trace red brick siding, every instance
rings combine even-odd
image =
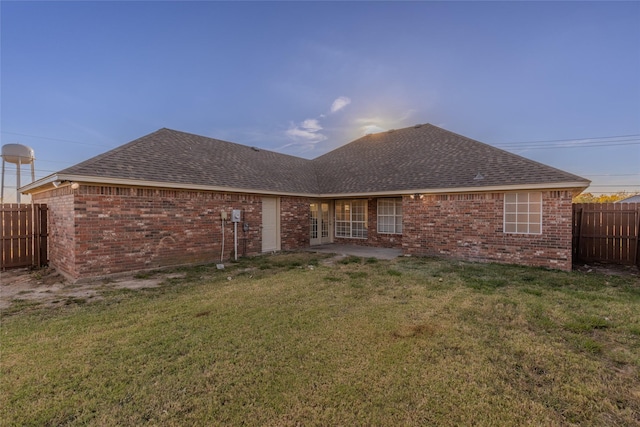
[[[219,261],[222,247],[222,225],[219,214],[223,209],[230,216],[232,209],[241,209],[249,228],[246,233],[239,223],[239,256],[261,253],[262,196],[232,193],[86,185],[81,185],[79,189],[61,188],[34,195],[34,202],[47,204],[49,208],[49,259],[52,266],[72,278],[81,278],[174,265]],[[543,191],[543,233],[539,235],[503,234],[503,193],[432,195],[419,199],[403,198],[403,235],[377,234],[377,198],[368,198],[368,239],[333,238],[336,243],[384,247],[402,247],[406,254],[447,256],[462,259],[535,265],[567,270],[571,269],[571,191]],[[285,251],[309,247],[309,197],[280,197],[281,247]],[[225,227],[225,243],[223,259],[228,260],[233,256],[233,224],[227,220]]]
[[[222,246],[222,222],[220,216],[222,210],[226,211],[230,220],[232,208],[243,210],[243,222],[249,223],[249,230],[245,233],[241,222],[238,226],[238,252],[240,256],[258,254],[261,250],[261,196],[214,192],[82,185],[72,195],[61,197],[40,197],[49,207],[52,234],[50,238],[50,264],[73,278],[93,277],[123,272],[174,265],[220,261]],[[233,257],[233,223],[227,221],[225,225],[225,242],[223,259],[227,260]],[[62,228],[66,234],[55,231]]]
[[[75,266],[75,254],[74,245],[75,239],[73,190],[69,187],[55,189],[34,195],[32,198],[35,203],[46,203],[48,207],[48,253],[49,265],[64,274],[71,277],[77,277]]]
[[[311,199],[303,197],[280,197],[280,210],[281,248],[283,250],[292,250],[309,247],[310,243],[310,205]]]
[[[406,254],[444,256],[476,261],[489,261],[547,267],[556,269],[571,270],[571,201],[572,195],[571,191],[542,191],[543,202],[542,235],[505,234],[503,230],[504,193],[455,194],[451,195],[429,195],[419,199],[413,199],[408,196],[403,197],[403,249]]]

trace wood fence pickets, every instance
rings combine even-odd
[[[45,265],[48,261],[47,256],[47,207],[43,204],[1,204],[0,209],[0,269]]]
[[[597,261],[640,266],[639,234],[640,230],[640,203],[612,203],[594,204],[573,204],[573,251],[574,259],[578,261],[589,262]]]
[[[28,236],[27,222],[29,221],[29,226],[31,222],[26,209],[25,210],[21,209],[19,212],[19,235],[17,241],[18,251],[18,261],[22,264],[26,263],[32,255],[31,246],[29,241]]]

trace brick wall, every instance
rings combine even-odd
[[[450,195],[429,195],[414,199],[408,196],[403,197],[403,249],[406,254],[443,256],[476,261],[489,261],[547,267],[556,269],[571,270],[571,240],[572,236],[571,223],[572,195],[571,191],[542,191],[543,203],[542,233],[538,235],[508,234],[503,232],[504,193],[454,194]]]
[[[225,210],[230,220],[232,208],[244,210],[243,220],[253,225],[247,233],[239,231],[239,253],[255,254],[259,252],[260,244],[259,225],[261,217],[260,198],[244,195],[191,191],[82,186],[75,201],[76,219],[76,262],[80,276],[91,276],[163,266],[217,261],[231,258],[233,253],[233,225],[229,220],[224,223],[224,255],[222,252],[223,227],[220,212]]]
[[[310,205],[311,199],[302,197],[281,197],[280,200],[281,223],[280,221],[281,235],[281,250],[292,250],[309,247],[310,243]]]
[[[47,203],[48,211],[48,257],[50,265],[65,275],[75,278],[75,248],[74,244],[75,240],[74,233],[74,198],[72,189],[69,187],[64,187],[50,190],[33,196],[34,203]]]
[[[222,225],[219,213],[224,210],[230,217],[232,209],[240,209],[250,228],[246,232],[239,223],[238,256],[259,254],[261,250],[262,196],[232,193],[86,185],[76,189],[63,187],[34,195],[34,202],[47,204],[49,209],[49,259],[52,266],[73,279],[175,265],[219,261],[222,249]],[[504,193],[431,195],[416,199],[407,196],[403,197],[403,235],[377,234],[377,198],[368,198],[368,239],[334,238],[335,243],[385,247],[402,247],[406,254],[443,256],[478,261],[491,261],[541,266],[566,270],[571,270],[571,191],[545,191],[543,195],[543,231],[541,235],[503,234]],[[309,197],[280,197],[281,248],[285,251],[309,247]],[[223,260],[233,258],[233,225],[229,220],[224,227],[225,242]]]
[[[238,226],[238,256],[261,253],[261,196],[197,191],[82,185],[74,191],[67,187],[36,195],[38,203],[48,203],[50,223],[50,262],[53,267],[60,270],[73,279],[106,275],[122,272],[174,265],[220,261],[222,247],[222,223],[219,212],[225,210],[230,220],[232,208],[243,210],[243,222],[249,223],[249,230],[245,232],[241,222]],[[225,238],[223,260],[232,259],[234,248],[233,223],[227,221],[224,227]],[[59,194],[64,190],[69,194]]]

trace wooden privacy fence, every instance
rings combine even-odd
[[[47,206],[43,204],[0,204],[0,269],[45,265],[48,261],[47,256]]]
[[[585,262],[591,262],[595,261],[640,266],[639,234],[640,228],[640,203],[590,203],[590,204],[573,204],[573,252],[574,260]]]

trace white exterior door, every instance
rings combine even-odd
[[[280,250],[279,210],[279,200],[274,197],[262,197],[262,252],[271,252]]]

